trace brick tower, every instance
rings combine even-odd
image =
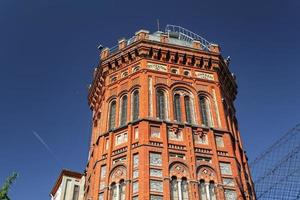
[[[89,89],[89,104],[93,114],[93,123],[88,162],[86,168],[85,199],[102,200],[182,200],[256,199],[246,157],[242,145],[233,103],[237,93],[237,87],[234,76],[228,71],[229,60],[224,60],[220,53],[220,47],[207,41],[198,35],[178,26],[168,25],[164,32],[158,31],[151,34],[145,30],[139,30],[130,40],[121,39],[116,47],[102,49],[100,56],[100,63],[95,70],[92,84]]]

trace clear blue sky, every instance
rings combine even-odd
[[[191,0],[178,1],[172,0],[133,1],[115,0],[100,1],[92,0],[86,1],[64,0],[0,0],[0,132],[1,136],[0,155],[0,183],[13,171],[19,172],[20,176],[10,193],[13,200],[40,200],[49,199],[48,195],[62,167],[83,172],[87,159],[87,152],[90,134],[91,113],[87,104],[87,86],[91,81],[93,69],[98,60],[97,45],[113,46],[122,37],[129,37],[141,28],[156,31],[156,19],[159,18],[162,26],[168,23],[183,26],[203,36],[208,40],[221,45],[224,57],[230,55],[232,59],[231,69],[237,76],[239,91],[236,107],[244,145],[251,160],[286,131],[300,121],[300,83],[299,79],[300,71],[300,22],[300,4],[298,0],[246,1],[213,1]],[[39,134],[55,154],[56,160],[35,137],[33,131]]]

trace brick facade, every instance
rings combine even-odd
[[[252,182],[246,157],[242,145],[233,103],[237,92],[237,85],[225,62],[220,53],[219,45],[211,44],[209,50],[203,50],[199,41],[194,41],[190,46],[173,44],[172,38],[164,33],[159,32],[154,35],[142,29],[130,41],[120,40],[117,51],[106,48],[100,54],[101,62],[95,70],[93,81],[89,90],[89,104],[93,114],[93,124],[88,163],[86,169],[85,199],[102,200],[118,199],[123,200],[137,199],[141,200],[176,199],[185,200],[212,199],[255,199]]]

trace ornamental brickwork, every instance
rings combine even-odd
[[[255,195],[246,156],[244,152],[239,131],[233,103],[237,93],[237,86],[234,78],[229,70],[228,64],[221,55],[219,46],[211,43],[203,45],[201,41],[181,39],[180,32],[156,32],[152,34],[144,30],[140,30],[129,40],[121,39],[117,47],[112,49],[104,48],[100,54],[100,64],[95,70],[93,80],[89,90],[88,101],[93,114],[92,131],[88,162],[86,168],[85,199],[102,200],[178,200],[255,199]]]

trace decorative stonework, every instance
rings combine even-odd
[[[126,168],[123,166],[119,166],[115,168],[112,172],[110,178],[110,182],[120,182],[121,179],[124,179],[125,181],[126,177]]]
[[[168,130],[168,135],[170,140],[174,140],[181,141],[183,140],[182,129],[177,126],[174,125],[174,126],[169,127]]]
[[[189,177],[189,173],[187,167],[184,165],[180,163],[175,163],[175,165],[174,163],[170,169],[170,176],[173,177],[171,176],[176,176],[178,178],[184,177],[188,178]]]
[[[204,180],[207,182],[211,181],[212,179],[214,182],[218,182],[216,180],[216,175],[214,171],[214,170],[209,167],[205,166],[201,166],[198,171],[197,175],[198,179],[199,180],[203,179]]]
[[[147,63],[147,68],[152,70],[159,71],[167,72],[167,66],[166,65],[162,65],[153,63]]]
[[[201,128],[196,128],[198,129],[194,129],[193,132],[194,139],[196,144],[208,144],[208,142],[207,131],[206,131]]]
[[[214,79],[214,78],[213,74],[206,73],[202,72],[195,72],[196,77],[202,79],[209,80],[213,81]]]

